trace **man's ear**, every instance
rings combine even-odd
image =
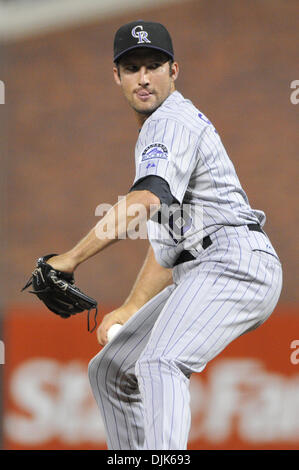
[[[114,81],[115,79],[116,84],[120,86],[121,85],[121,81],[120,77],[119,70],[115,65],[113,68]]]
[[[179,74],[179,66],[177,62],[173,62],[171,66],[171,76],[175,82],[175,80],[176,80]]]

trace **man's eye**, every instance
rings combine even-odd
[[[153,63],[148,66],[149,69],[156,69],[160,67],[161,65],[161,63],[156,62],[158,63]]]
[[[129,72],[135,72],[137,71],[137,67],[132,65],[129,65],[125,67],[125,70]]]

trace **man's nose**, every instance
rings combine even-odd
[[[139,70],[139,84],[143,86],[148,85],[149,83],[148,69],[144,66],[141,66]]]

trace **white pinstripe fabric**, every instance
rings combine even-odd
[[[202,371],[208,362],[216,356],[234,339],[264,322],[272,312],[278,300],[282,284],[281,265],[271,244],[265,235],[249,231],[246,227],[225,227],[212,234],[213,244],[195,260],[176,266],[173,270],[173,283],[141,308],[124,326],[118,335],[89,364],[89,376],[92,390],[99,406],[105,425],[109,449],[186,449],[191,417],[189,405],[189,378],[192,373]]]
[[[164,102],[144,123],[138,137],[135,149],[135,160],[136,172],[134,183],[148,175],[158,175],[168,182],[173,196],[182,204],[188,204],[193,221],[192,226],[187,230],[179,244],[175,242],[169,237],[165,238],[164,229],[152,220],[147,221],[148,237],[154,249],[156,258],[161,265],[169,268],[173,266],[174,261],[183,249],[191,250],[198,245],[203,237],[211,234],[224,225],[237,226],[252,223],[260,223],[263,227],[265,220],[265,213],[251,208],[246,194],[242,188],[233,164],[228,155],[218,134],[210,121],[188,100],[183,97],[179,92],[175,90]],[[168,150],[167,158],[159,158],[158,155],[143,159],[142,155],[147,147],[156,143],[160,143],[166,146]]]

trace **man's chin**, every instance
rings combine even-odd
[[[142,115],[144,115],[148,116],[152,114],[160,105],[143,106],[141,105],[132,105],[133,109],[138,113]]]

